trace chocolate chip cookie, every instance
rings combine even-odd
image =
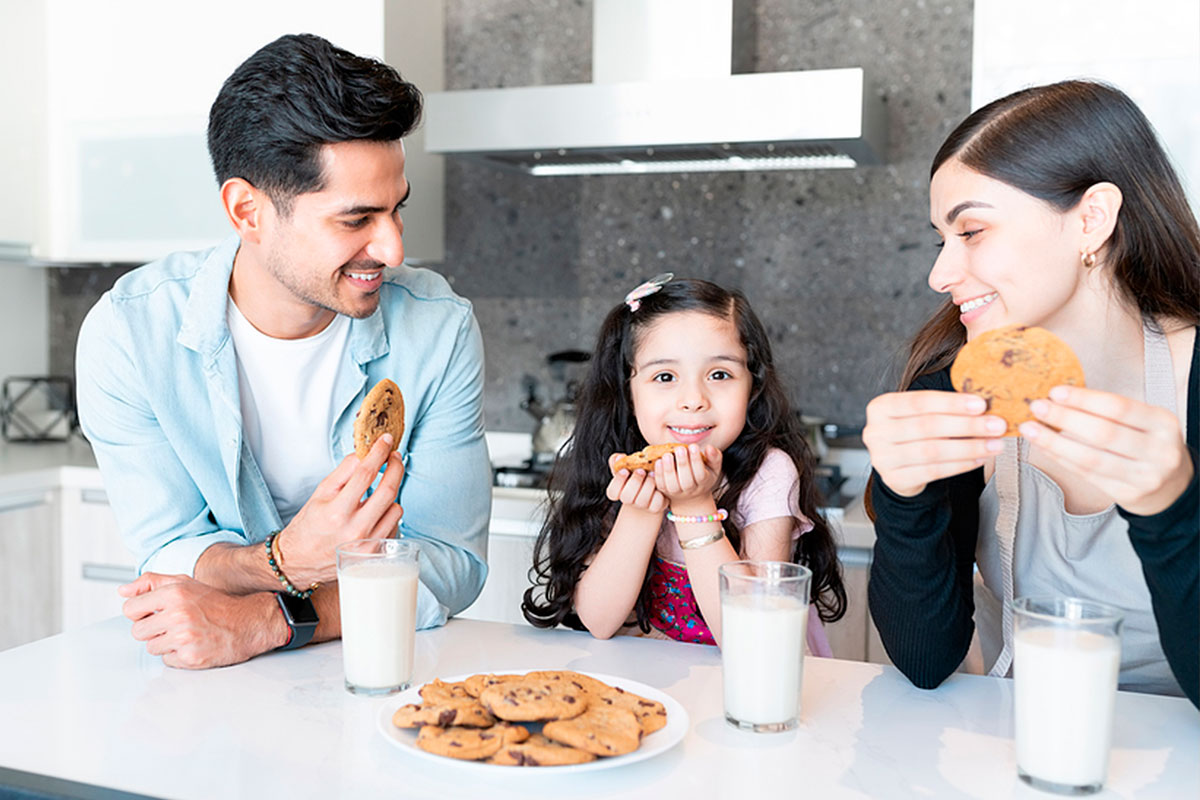
[[[500,683],[485,688],[480,695],[479,702],[498,718],[511,721],[532,721],[568,719],[582,714],[588,707],[587,694],[575,687],[558,681],[545,681],[525,678],[521,680]]]
[[[1047,397],[1050,389],[1058,385],[1085,386],[1084,371],[1069,345],[1043,328],[1013,325],[988,331],[969,341],[959,352],[951,368],[951,382],[958,391],[982,396],[988,403],[988,413],[1001,417],[1007,422],[1006,436],[1019,436],[1018,426],[1023,422],[1035,418],[1028,407],[1033,400]]]
[[[400,441],[405,429],[405,409],[403,397],[399,388],[393,381],[385,378],[377,383],[366,395],[354,424],[353,436],[356,455],[361,459],[367,455],[378,438],[387,433],[391,433],[393,437],[393,450],[399,447]]]

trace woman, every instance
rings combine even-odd
[[[931,217],[943,244],[928,281],[947,301],[916,335],[900,388],[869,403],[864,437],[875,471],[871,493],[877,537],[869,596],[872,613],[890,657],[918,687],[935,687],[962,662],[977,623],[983,657],[992,674],[1007,675],[1011,662],[1011,625],[1004,604],[1014,596],[1069,593],[1118,605],[1124,613],[1121,688],[1186,696],[1199,703],[1200,618],[1200,499],[1196,472],[1200,360],[1196,327],[1200,322],[1200,231],[1179,183],[1148,121],[1125,94],[1099,83],[1072,81],[1019,91],[973,112],[944,142],[931,168]],[[986,414],[983,398],[952,392],[947,369],[964,342],[987,330],[1015,323],[1045,327],[1070,344],[1084,367],[1088,388],[1060,387],[1031,407],[1036,419],[1020,426],[1021,438],[1003,438],[1004,421]]]

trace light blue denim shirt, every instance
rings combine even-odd
[[[243,435],[236,358],[225,315],[228,284],[239,240],[235,235],[208,251],[176,253],[122,276],[89,313],[80,331],[76,358],[79,419],[93,449],[126,544],[138,560],[139,570],[192,575],[200,553],[217,542],[257,543],[282,526],[273,499]],[[400,532],[421,544],[418,627],[434,627],[474,602],[485,580],[487,535],[491,499],[489,461],[482,427],[483,356],[481,336],[469,302],[455,295],[442,277],[431,271],[404,267],[393,271],[382,286],[379,309],[368,318],[351,322],[348,353],[334,384],[335,408],[340,409],[328,438],[334,464],[353,451],[352,432],[355,413],[367,390],[383,377],[394,379],[405,396],[406,428],[399,448],[407,469],[398,497],[404,511]]]

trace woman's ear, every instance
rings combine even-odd
[[[228,218],[241,239],[253,243],[258,243],[262,235],[266,198],[257,188],[242,178],[231,178],[221,186],[220,195],[222,203]]]
[[[1081,217],[1082,225],[1081,251],[1094,253],[1102,249],[1113,233],[1123,200],[1122,192],[1114,183],[1102,182],[1094,185],[1085,191],[1077,207]]]

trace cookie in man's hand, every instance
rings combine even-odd
[[[1057,336],[1042,328],[1014,325],[988,331],[974,338],[960,350],[951,368],[951,381],[957,391],[982,396],[988,403],[988,413],[1004,418],[1008,425],[1005,436],[1019,436],[1018,426],[1023,422],[1035,419],[1029,407],[1033,400],[1047,397],[1051,388],[1058,385],[1085,386],[1083,369],[1071,348]]]
[[[393,434],[393,450],[397,449],[405,429],[404,415],[405,411],[403,396],[398,386],[391,380],[385,378],[377,383],[366,395],[354,424],[353,439],[357,456],[361,459],[367,455],[378,438],[387,433]]]

